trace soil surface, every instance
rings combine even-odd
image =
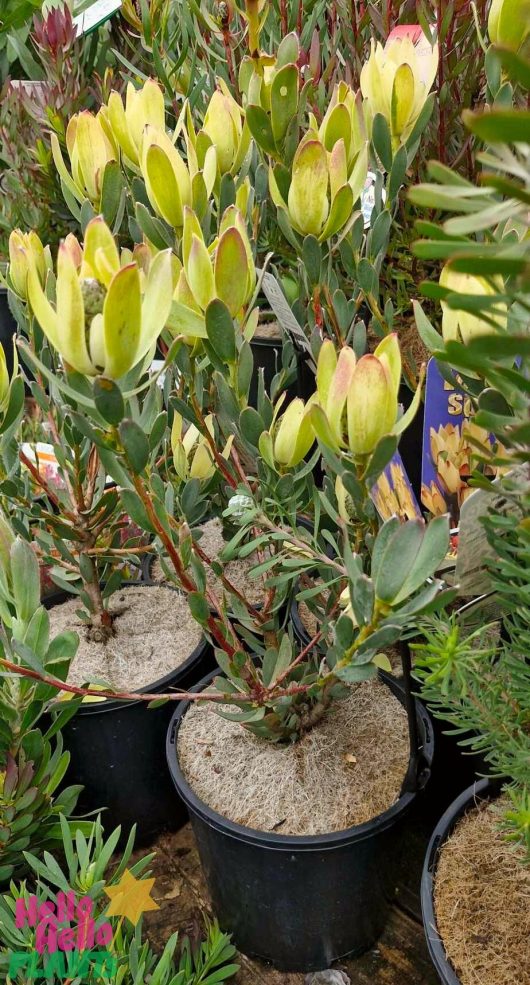
[[[221,718],[210,704],[196,703],[187,713],[179,731],[178,750],[180,764],[188,781],[198,796],[212,808],[235,822],[261,830],[290,835],[312,835],[337,831],[368,821],[391,807],[399,797],[409,758],[406,711],[387,686],[376,679],[350,687],[349,697],[335,701],[319,724],[294,744],[276,744],[252,735],[238,724]]]
[[[225,576],[237,590],[242,593],[251,604],[256,605],[262,602],[266,594],[262,578],[253,578],[249,571],[259,563],[258,555],[254,553],[248,557],[231,561],[224,565]],[[221,521],[215,517],[197,528],[203,532],[199,542],[200,547],[210,560],[217,560],[225,545]],[[218,598],[222,600],[224,590],[221,580],[206,566],[208,587],[215,593]],[[163,582],[167,580],[160,560],[155,559],[151,569],[151,576],[154,582]]]
[[[191,615],[186,599],[181,593],[164,586],[126,588],[115,593],[110,600],[109,611],[114,615],[113,636],[106,642],[92,640],[86,625],[75,613],[83,607],[76,597],[49,610],[52,637],[66,630],[72,630],[78,633],[80,640],[79,648],[70,668],[69,682],[79,686],[88,682],[107,683],[117,690],[135,690],[153,683],[173,670],[185,661],[201,640],[202,631]]]
[[[271,321],[265,321],[259,323],[253,338],[256,340],[265,339],[282,342],[284,335],[278,321],[274,320]]]
[[[509,809],[510,800],[506,797],[492,803],[485,803],[470,812],[460,821],[440,852],[435,883],[435,908],[437,925],[447,953],[462,985],[524,985],[530,981],[530,867],[524,863],[524,851],[507,840],[500,826],[504,810]]]

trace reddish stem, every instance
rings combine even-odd
[[[222,32],[223,38],[223,42],[228,71],[231,83],[237,94],[238,90],[236,76],[234,66],[232,49],[230,42],[231,37],[230,28],[223,28]]]
[[[52,489],[40,472],[37,467],[25,454],[21,449],[18,454],[20,460],[31,474],[35,481],[45,493],[48,498],[53,504],[61,515],[65,516],[71,523],[76,523],[76,518],[73,513],[65,509]]]
[[[160,522],[154,510],[150,499],[139,476],[134,476],[134,482],[135,488],[142,501],[150,521],[153,527],[163,544],[170,558],[182,588],[189,594],[197,591],[197,587],[193,581],[187,574],[175,545]],[[220,648],[225,651],[231,659],[240,648],[238,638],[230,623],[226,619],[225,621],[236,643],[236,647],[231,646],[220,631],[214,616],[210,614],[206,622],[207,627]],[[223,614],[219,613],[221,619]]]
[[[259,612],[231,582],[224,573],[220,576],[223,586],[241,602],[245,607],[250,615],[259,623],[264,623],[266,619],[261,612]],[[199,543],[193,542],[193,549],[200,559],[209,567],[211,567],[212,561],[202,549]]]
[[[118,700],[151,702],[157,700],[177,701],[186,700],[206,700],[227,704],[227,694],[220,693],[190,692],[186,691],[163,693],[129,692],[122,692],[75,686],[59,680],[46,674],[42,674],[27,668],[0,657],[0,666],[17,675],[34,680],[61,691],[82,697],[89,696]],[[307,692],[311,685],[291,685],[287,688],[277,691],[277,685],[272,689],[261,689],[264,696],[274,693],[274,698],[285,697]],[[247,703],[256,700],[252,694],[230,694],[229,703]]]
[[[280,0],[280,11],[281,31],[283,36],[287,35],[288,31],[288,20],[287,5],[286,0]],[[300,0],[300,5],[302,4],[302,0]]]

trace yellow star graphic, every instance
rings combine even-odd
[[[114,886],[103,889],[111,901],[110,905],[107,911],[107,916],[126,917],[135,927],[144,912],[160,909],[158,904],[150,896],[155,880],[154,878],[146,879],[136,879],[130,871],[126,869],[119,882]]]

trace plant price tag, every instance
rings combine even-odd
[[[122,7],[122,0],[96,0],[89,6],[74,17],[73,22],[77,30],[77,36],[80,37],[96,29],[116,13]]]

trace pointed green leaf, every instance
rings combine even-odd
[[[119,163],[115,161],[109,161],[106,166],[104,172],[103,177],[101,199],[101,211],[107,224],[111,227],[114,222],[121,202],[123,187],[123,177]]]
[[[220,299],[214,299],[208,306],[205,315],[207,336],[216,354],[223,363],[231,364],[236,361],[236,341],[234,323],[229,311],[225,304]]]
[[[438,350],[443,340],[427,317],[418,301],[413,301],[413,306],[417,330],[422,340],[430,352]]]
[[[93,387],[95,405],[98,411],[107,423],[114,425],[118,425],[124,416],[125,409],[123,397],[120,388],[114,381],[104,377],[97,377],[94,382]]]
[[[125,511],[134,523],[138,525],[141,529],[150,533],[154,534],[155,530],[149,518],[143,502],[135,491],[127,489],[120,489],[120,497],[124,507]]]
[[[399,527],[400,521],[395,515],[383,524],[376,537],[372,553],[371,572],[374,583],[378,577],[383,561],[388,544]]]
[[[475,113],[471,111],[464,111],[463,118],[466,125],[471,132],[487,143],[521,143],[530,144],[530,110],[517,110],[489,110],[483,113]]]
[[[351,216],[354,204],[354,192],[349,184],[344,184],[338,191],[333,200],[328,218],[322,231],[319,237],[319,242],[324,242],[332,237],[341,230]]]
[[[135,473],[138,474],[142,472],[146,465],[149,459],[149,442],[147,437],[143,431],[137,423],[130,419],[124,419],[119,426],[119,435],[128,461]]]
[[[28,622],[40,605],[40,577],[38,560],[29,543],[18,536],[10,550],[10,564],[14,599],[17,617],[23,621]]]
[[[395,604],[399,604],[425,584],[426,580],[433,575],[446,556],[449,547],[450,529],[448,516],[442,516],[432,519],[427,525],[419,551],[398,594],[394,599]]]
[[[216,251],[214,275],[215,279],[215,289],[218,297],[227,307],[231,316],[235,317],[241,309],[247,297],[247,284],[245,274],[248,265],[245,245],[238,229],[233,226],[225,230],[220,239]]]
[[[206,323],[203,315],[199,314],[192,309],[181,303],[173,300],[167,322],[167,327],[175,334],[199,338],[207,338]]]
[[[372,142],[375,150],[383,166],[387,172],[391,171],[393,159],[391,133],[387,120],[381,113],[377,113],[374,118],[372,129]]]

